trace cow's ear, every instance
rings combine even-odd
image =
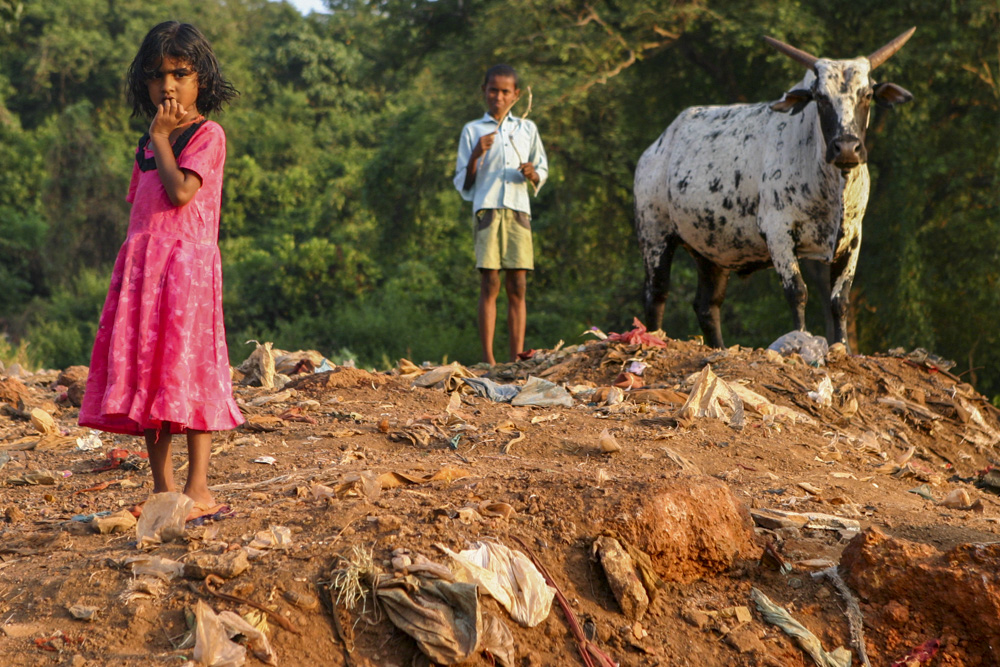
[[[807,89],[796,89],[785,93],[782,99],[771,104],[770,108],[775,111],[784,113],[790,111],[793,116],[802,111],[805,107],[812,99],[812,92]]]
[[[875,86],[873,92],[876,102],[880,106],[884,108],[892,108],[893,106],[911,101],[913,97],[912,93],[901,87],[892,83],[880,83]]]

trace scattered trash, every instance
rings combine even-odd
[[[915,365],[921,365],[931,370],[944,371],[949,371],[957,364],[954,361],[945,359],[935,354],[929,352],[925,349],[921,347],[916,348],[910,352],[906,352],[904,347],[897,347],[889,350],[888,353],[891,356],[905,359]]]
[[[144,452],[139,452],[118,448],[113,448],[107,454],[104,464],[93,469],[89,472],[104,472],[109,470],[121,468],[127,470],[142,470],[148,467],[148,454]]]
[[[833,389],[832,382],[829,376],[825,376],[820,382],[816,390],[807,392],[808,397],[823,407],[831,407],[833,399]]]
[[[822,366],[829,349],[828,341],[823,336],[815,336],[805,331],[792,331],[780,337],[768,346],[768,350],[774,350],[786,357],[794,353],[798,353],[805,363],[814,366]]]
[[[195,613],[196,617],[195,640],[193,656],[198,663],[212,667],[239,667],[245,664],[246,658],[246,647],[230,640],[225,626],[216,613],[202,600],[197,600]]]
[[[463,382],[472,388],[476,395],[486,398],[494,402],[508,403],[520,393],[521,389],[520,385],[510,384],[500,384],[488,378],[482,377],[470,377],[468,378],[463,378]]]
[[[651,334],[647,333],[647,329],[638,318],[633,318],[633,330],[621,334],[613,333],[607,335],[607,340],[614,342],[622,342],[628,344],[632,344],[647,345],[659,347],[666,347],[666,342],[660,338]]]
[[[482,618],[475,584],[406,575],[401,577],[382,580],[375,588],[376,595],[391,622],[415,640],[419,648],[434,664],[451,665],[468,661],[477,651],[482,630]]]
[[[608,429],[604,429],[599,436],[599,446],[602,453],[608,454],[621,451],[621,446],[610,432]]]
[[[275,388],[275,359],[272,351],[273,343],[268,341],[262,344],[255,340],[247,340],[246,344],[255,344],[255,349],[250,355],[236,370],[244,374],[243,384],[260,386],[267,389]]]
[[[118,512],[104,516],[95,516],[91,523],[95,531],[101,534],[123,533],[131,531],[137,524],[136,518],[127,510],[120,510]]]
[[[543,576],[523,553],[495,542],[477,542],[471,548],[457,553],[440,544],[434,545],[454,559],[452,570],[457,580],[479,584],[509,612],[515,621],[525,627],[534,627],[543,621],[549,614],[554,592],[546,583]]]
[[[414,378],[411,384],[415,387],[442,389],[449,393],[458,390],[465,379],[476,377],[472,372],[457,362],[427,370],[417,368],[423,372]],[[406,360],[400,360],[401,363]]]
[[[132,572],[135,577],[151,577],[167,583],[184,575],[184,563],[156,556],[147,556],[146,555],[126,559],[125,564],[131,566]]]
[[[925,642],[920,646],[913,649],[904,657],[893,662],[891,667],[917,667],[929,663],[936,655],[941,645],[941,641],[935,638]]]
[[[91,451],[103,449],[103,444],[98,431],[91,430],[88,435],[76,439],[77,449],[83,451]]]
[[[685,403],[674,416],[680,419],[705,418],[714,418],[727,422],[733,430],[741,431],[745,424],[743,402],[732,388],[712,372],[710,365],[706,365],[694,380],[694,385]]]
[[[194,500],[184,494],[176,492],[167,492],[152,494],[143,506],[142,513],[137,524],[137,548],[142,549],[164,542],[168,542],[183,536],[187,517],[194,506]]]
[[[970,495],[965,489],[955,489],[940,501],[939,505],[945,507],[952,509],[967,509],[972,507],[972,501]]]
[[[264,456],[260,456],[252,460],[253,464],[254,463],[269,465],[276,465],[277,461],[276,457],[266,455]]]
[[[16,477],[9,478],[6,483],[10,486],[37,485],[55,485],[57,480],[62,474],[58,475],[48,470],[41,469],[28,472]]]
[[[95,620],[96,615],[99,610],[97,607],[79,604],[75,604],[67,607],[67,610],[73,618],[78,620],[91,621]]]
[[[250,567],[247,553],[245,549],[240,548],[231,550],[218,554],[199,553],[193,555],[184,562],[184,576],[193,579],[204,579],[213,574],[223,579],[231,579],[247,571]]]
[[[574,403],[572,397],[566,389],[547,380],[534,376],[530,376],[518,395],[511,400],[511,404],[517,406],[529,406],[552,407],[556,406],[573,407]]]
[[[255,536],[248,546],[253,549],[261,550],[268,549],[277,549],[282,550],[287,548],[292,543],[291,531],[288,527],[272,525],[269,529],[257,532]]]
[[[751,599],[767,621],[779,627],[788,635],[795,639],[804,652],[811,657],[818,667],[850,667],[853,657],[851,651],[844,647],[839,647],[828,653],[824,650],[820,641],[817,637],[796,620],[783,608],[775,604],[754,586],[751,590]]]
[[[915,488],[907,490],[910,493],[912,493],[932,502],[936,502],[936,499],[930,490],[929,486],[926,484],[922,484]]]
[[[749,513],[757,525],[765,528],[774,529],[785,527],[805,528],[840,531],[845,530],[860,531],[860,525],[858,521],[829,514],[811,512],[799,513],[768,508],[752,508]]]

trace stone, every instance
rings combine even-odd
[[[77,365],[68,367],[61,372],[55,383],[67,387],[67,397],[70,403],[76,407],[80,407],[85,390],[89,371],[89,367]]]
[[[876,610],[870,621],[873,626],[899,627],[904,610],[908,619],[919,617],[921,627],[962,628],[967,644],[964,649],[968,664],[1000,664],[1000,643],[994,642],[1000,635],[1000,549],[1000,543],[962,544],[943,552],[932,546],[888,536],[875,526],[858,534],[843,551],[840,569],[844,580],[857,595]]]
[[[615,597],[624,615],[630,620],[637,621],[643,617],[649,605],[649,598],[640,580],[630,556],[616,539],[602,535],[594,542],[594,550],[600,561]]]
[[[703,475],[673,473],[656,480],[617,480],[606,496],[591,499],[588,511],[594,521],[617,533],[619,537],[650,556],[654,569],[664,580],[683,583],[718,574],[731,568],[738,558],[756,558],[760,550],[753,542],[752,522],[745,506],[736,499],[728,485],[717,479]]]

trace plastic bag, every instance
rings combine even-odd
[[[778,351],[783,357],[797,352],[806,363],[815,366],[820,366],[824,364],[829,347],[827,340],[821,336],[815,336],[806,331],[792,331],[780,337],[771,344],[768,349]]]
[[[183,536],[187,517],[194,505],[194,500],[184,494],[176,492],[154,493],[144,504],[142,513],[137,523],[137,548],[144,548],[150,545],[171,541]]]
[[[574,407],[573,398],[566,389],[549,381],[530,375],[527,381],[517,396],[510,403],[515,406],[557,406]]]
[[[196,606],[195,644],[193,654],[194,659],[200,664],[210,667],[240,667],[246,663],[246,648],[230,640],[225,626],[222,621],[208,605],[199,599]]]
[[[454,559],[453,568],[457,580],[475,583],[480,586],[506,608],[516,622],[525,627],[533,627],[545,620],[549,613],[555,591],[547,585],[545,579],[526,555],[501,544],[489,542],[477,542],[470,549],[457,553],[440,544],[436,546]]]

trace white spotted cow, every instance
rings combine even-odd
[[[661,326],[673,254],[682,245],[696,261],[698,282],[694,306],[707,343],[723,348],[719,312],[731,270],[742,276],[773,265],[779,275],[798,330],[804,330],[807,292],[798,260],[817,260],[829,265],[834,340],[845,343],[848,299],[857,263],[870,184],[865,139],[872,100],[886,108],[913,99],[909,92],[893,83],[875,83],[870,73],[901,48],[915,31],[913,27],[867,57],[841,60],[818,58],[767,36],[765,41],[809,70],[804,79],[778,102],[694,107],[684,110],[638,160],[634,182],[636,230],[645,265],[645,313],[650,330]]]

